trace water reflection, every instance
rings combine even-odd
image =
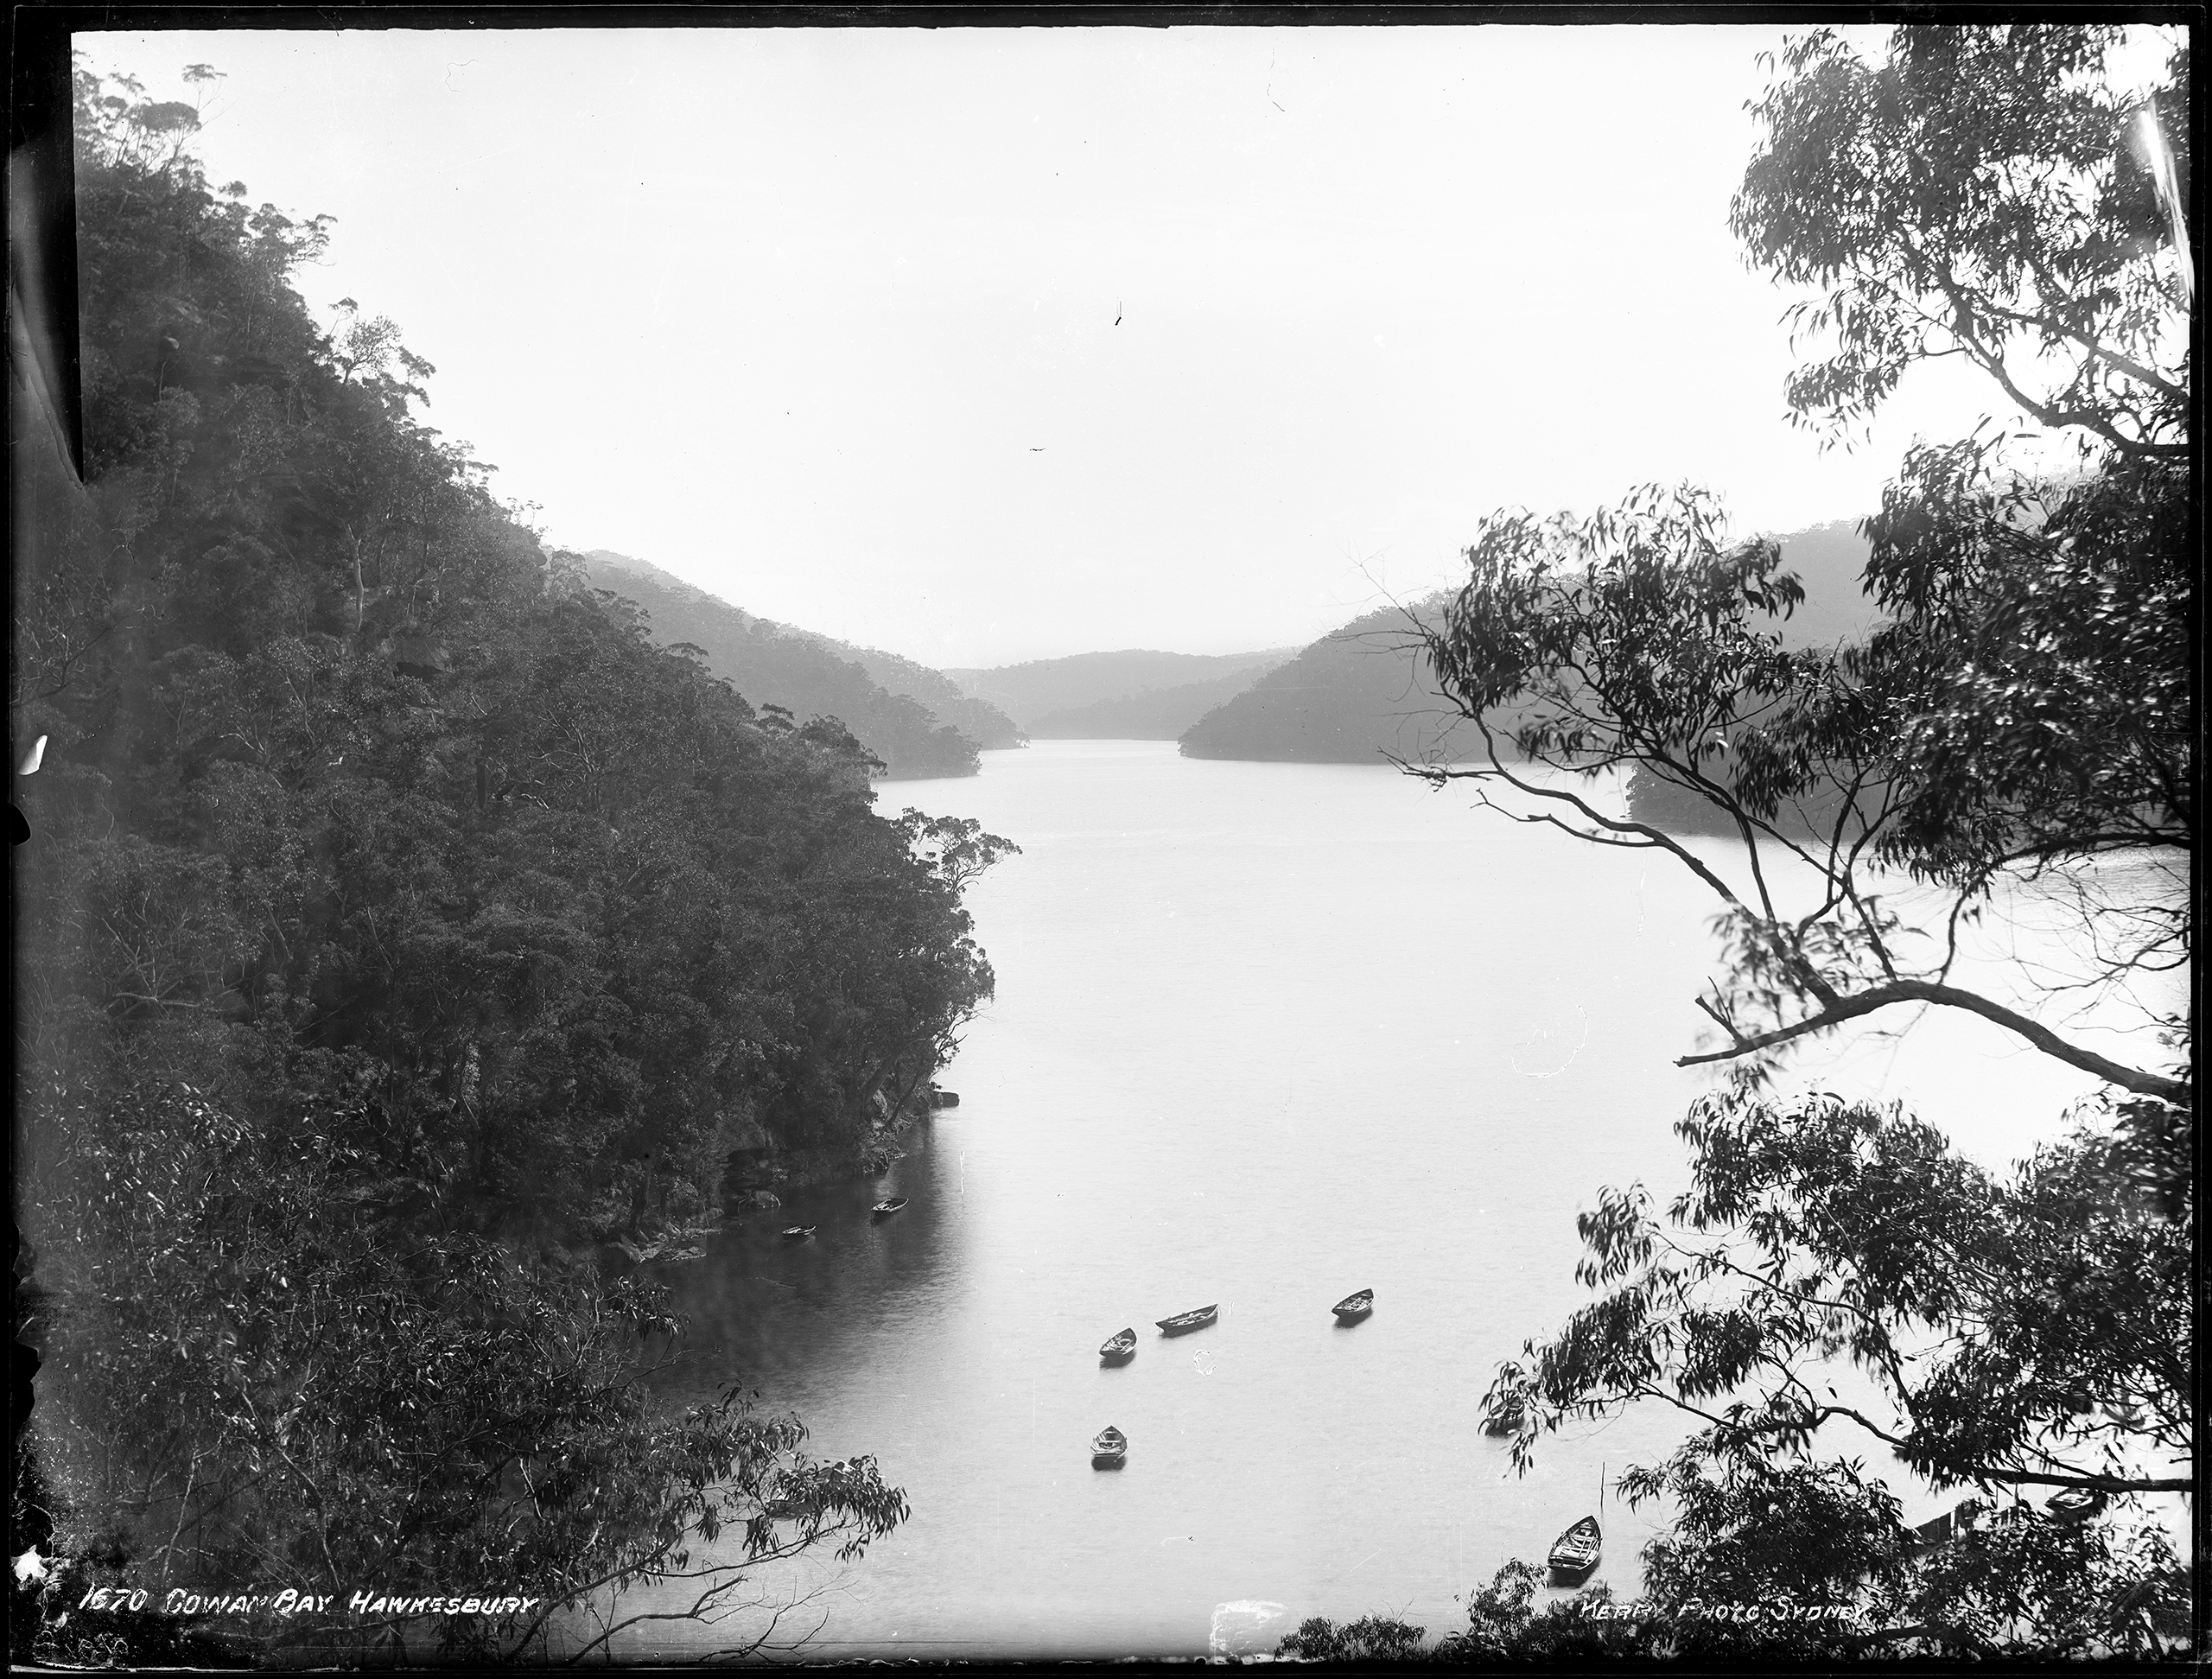
[[[690,1321],[684,1350],[658,1379],[662,1390],[678,1403],[709,1397],[732,1380],[768,1394],[787,1394],[826,1371],[861,1365],[946,1294],[962,1233],[957,1149],[952,1150],[951,1184],[941,1171],[947,1152],[936,1147],[936,1127],[959,1123],[934,1116],[918,1123],[903,1140],[905,1156],[883,1174],[788,1190],[780,1208],[748,1213],[714,1238],[704,1260],[672,1268],[665,1275],[674,1309]],[[874,1204],[897,1195],[908,1198],[904,1209],[880,1218],[871,1215]],[[811,1238],[786,1240],[784,1228],[815,1225]]]

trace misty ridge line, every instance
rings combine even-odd
[[[1368,611],[1306,645],[1222,655],[1124,648],[984,667],[931,667],[900,655],[765,618],[640,559],[600,549],[582,556],[594,582],[645,607],[656,640],[698,646],[711,670],[755,703],[782,705],[799,715],[835,715],[899,779],[978,773],[981,751],[1017,747],[1030,739],[1175,740],[1190,757],[1260,761],[1374,763],[1390,756],[1458,761],[1474,744],[1406,633],[1410,621],[1435,618],[1453,592],[1448,585],[1409,603]],[[1779,537],[1784,563],[1805,582],[1806,601],[1772,630],[1787,648],[1828,644],[1864,634],[1879,617],[1861,584],[1867,545],[1854,520],[1830,522]]]

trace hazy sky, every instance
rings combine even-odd
[[[953,667],[1135,646],[1205,653],[1301,643],[1383,601],[1446,582],[1479,514],[1498,506],[1587,508],[1643,480],[1696,479],[1724,491],[1743,529],[1783,530],[1866,512],[1911,435],[1953,436],[2000,404],[1994,388],[1942,370],[1910,382],[1868,445],[1827,452],[1783,418],[1786,296],[1745,267],[1725,224],[1773,29],[1660,27],[223,33],[80,35],[79,49],[175,98],[188,62],[221,70],[200,147],[210,174],[294,213],[335,215],[332,250],[297,283],[318,308],[350,295],[436,366],[429,421],[472,444],[556,544],[636,554],[764,615]]]

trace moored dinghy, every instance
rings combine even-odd
[[[2085,1521],[2099,1513],[2108,1501],[2108,1494],[2102,1490],[2081,1487],[2065,1487],[2050,1496],[2046,1505],[2046,1514],[2054,1520],[2069,1523]]]
[[[1164,1334],[1171,1336],[1181,1334],[1208,1326],[1215,1321],[1218,1309],[1217,1305],[1210,1305],[1156,1321],[1157,1326]]]
[[[1128,1445],[1127,1437],[1116,1428],[1109,1425],[1095,1438],[1092,1447],[1092,1461],[1094,1468],[1120,1468],[1125,1465]]]
[[[1552,1548],[1548,1560],[1554,1578],[1572,1583],[1587,1576],[1596,1567],[1601,1553],[1601,1531],[1596,1517],[1586,1517],[1566,1530]]]
[[[804,1240],[813,1236],[817,1226],[813,1225],[788,1227],[783,1230],[782,1236],[785,1240],[791,1241]]]
[[[906,1197],[893,1197],[874,1204],[872,1209],[873,1215],[878,1218],[888,1217],[902,1210],[908,1203]]]
[[[1358,1291],[1341,1301],[1331,1309],[1340,1323],[1355,1323],[1370,1313],[1374,1304],[1374,1291],[1370,1288]]]
[[[1099,1353],[1102,1362],[1111,1364],[1125,1363],[1134,1357],[1137,1344],[1137,1335],[1133,1327],[1127,1327],[1111,1337],[1099,1346]]]

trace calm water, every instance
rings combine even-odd
[[[1395,1612],[1440,1634],[1464,1622],[1463,1597],[1513,1555],[1537,1559],[1567,1523],[1599,1508],[1602,1475],[1662,1451],[1681,1431],[1670,1414],[1642,1414],[1548,1442],[1525,1479],[1477,1426],[1493,1367],[1580,1303],[1574,1218],[1600,1185],[1642,1179],[1663,1196],[1687,1176],[1672,1124],[1706,1077],[1669,1065],[1694,1042],[1711,900],[1676,867],[1512,825],[1382,768],[1186,761],[1170,743],[1048,742],[987,755],[977,779],[884,785],[879,804],[976,817],[1024,849],[973,887],[971,903],[999,987],[944,1079],[963,1101],[917,1133],[889,1175],[800,1192],[671,1279],[696,1329],[677,1395],[737,1377],[808,1421],[818,1455],[873,1454],[912,1502],[912,1519],[859,1563],[763,1578],[822,1656],[1192,1653],[1268,1649],[1306,1615]],[[1907,1086],[1975,1153],[2009,1159],[2077,1084],[1971,1020],[1829,1053],[1819,1077],[1868,1092]],[[1636,1555],[1661,1518],[1606,1499],[1604,1579],[1632,1595]],[[1087,1442],[1110,1422],[1132,1440],[1126,1470],[1094,1472]],[[1213,1301],[1217,1326],[1165,1341],[1152,1320]],[[1132,1324],[1142,1338],[1133,1364],[1102,1370],[1096,1345]],[[1371,1320],[1339,1329],[1329,1306],[1358,1287],[1378,1292]],[[890,1192],[912,1198],[903,1214],[871,1224],[868,1203]],[[820,1224],[814,1242],[782,1244],[779,1222]]]

